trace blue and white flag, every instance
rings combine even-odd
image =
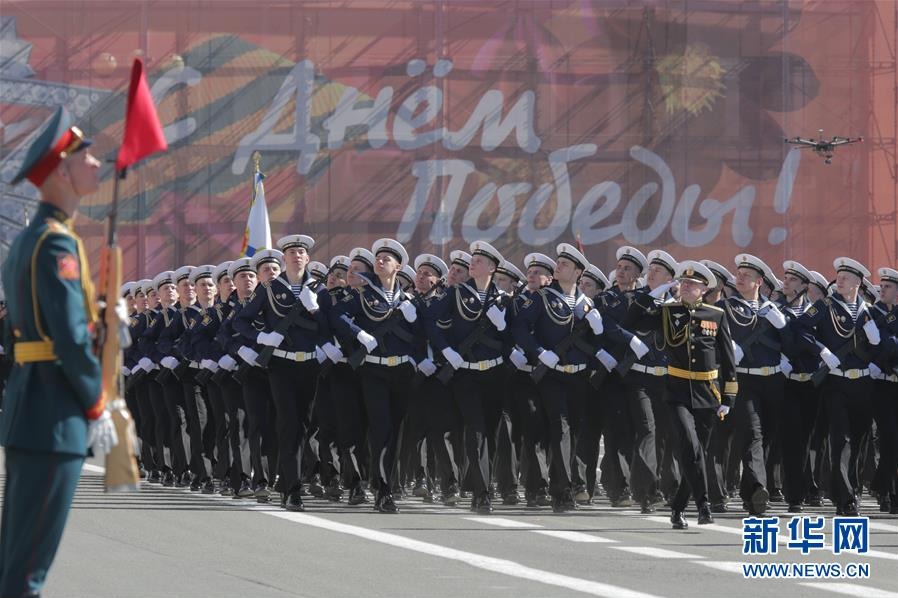
[[[257,171],[254,175],[254,185],[252,202],[246,228],[244,233],[243,246],[241,252],[245,257],[252,257],[256,251],[272,248],[270,225],[263,183],[264,175]]]

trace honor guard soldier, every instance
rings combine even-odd
[[[469,279],[444,292],[437,293],[428,303],[425,326],[430,345],[455,372],[452,376],[451,387],[455,401],[461,413],[465,431],[465,450],[472,472],[473,493],[472,510],[482,513],[492,512],[491,496],[488,490],[491,478],[491,452],[488,439],[496,434],[500,425],[506,426],[506,438],[510,438],[510,418],[503,410],[504,369],[499,367],[504,361],[503,332],[507,327],[505,297],[492,282],[493,275],[503,259],[500,253],[486,242],[476,241],[470,245]]]
[[[579,284],[581,291],[588,297],[594,300],[599,294],[604,292],[611,286],[605,274],[597,266],[590,264],[584,272]]]
[[[822,387],[823,399],[829,415],[829,437],[832,472],[830,496],[840,515],[856,516],[858,512],[857,497],[862,489],[858,478],[860,447],[870,428],[872,421],[872,395],[873,387],[868,364],[873,361],[881,338],[879,330],[867,305],[858,294],[863,278],[871,274],[864,266],[852,258],[842,257],[835,260],[836,280],[833,295],[816,302],[796,321],[802,346],[823,361],[826,369],[818,370],[826,374]]]
[[[700,262],[710,270],[714,275],[717,281],[716,287],[709,290],[703,301],[708,304],[714,304],[721,300],[729,297],[736,293],[735,278],[733,274],[726,268],[717,262],[710,260],[701,260]]]
[[[138,397],[138,391],[135,385],[125,383],[125,395],[128,408],[134,419],[137,435],[140,441],[139,446],[139,461],[141,478],[149,478],[151,472],[156,470],[155,463],[155,458],[152,451],[152,427],[154,423],[153,415],[144,409],[151,409],[147,403],[142,404]],[[122,285],[122,296],[129,301],[129,320],[128,325],[131,341],[130,346],[123,350],[122,374],[125,381],[130,375],[130,368],[134,365],[138,339],[145,328],[146,320],[139,315],[146,311],[146,297],[140,290],[140,282],[134,281]],[[150,483],[156,483],[160,480],[156,471],[156,479]]]
[[[679,462],[683,472],[677,491],[671,502],[671,522],[674,529],[686,529],[688,525],[683,514],[692,495],[696,500],[699,524],[713,523],[708,498],[706,452],[715,414],[723,420],[734,406],[738,389],[729,325],[723,309],[703,303],[702,298],[709,288],[717,287],[716,278],[707,267],[698,262],[687,260],[678,264],[677,275],[680,301],[662,302],[648,294],[639,294],[629,312],[636,322],[647,319],[662,330],[668,359],[667,401],[672,412],[678,446]]]
[[[537,383],[541,409],[548,425],[548,451],[551,455],[550,478],[553,511],[560,512],[575,510],[577,506],[573,494],[573,469],[579,434],[588,393],[588,366],[598,342],[596,336],[604,331],[601,316],[593,307],[592,301],[580,292],[577,286],[581,275],[588,265],[586,258],[570,244],[562,243],[556,249],[558,255],[554,271],[554,282],[523,298],[512,321],[512,329],[515,343],[522,348],[530,364],[541,364],[542,375]]]
[[[402,290],[409,293],[412,293],[414,289],[414,283],[417,272],[408,265],[404,265],[402,269],[397,274],[398,279]]]
[[[325,283],[329,270],[322,262],[316,261],[310,261],[307,268],[311,276],[321,284]]]
[[[466,281],[470,278],[468,271],[472,255],[462,250],[455,250],[450,253],[449,273],[447,276],[447,286],[451,287]]]
[[[401,423],[406,413],[408,394],[408,381],[414,373],[410,355],[413,350],[413,337],[411,324],[417,320],[417,311],[410,299],[399,287],[396,274],[409,259],[405,248],[394,239],[379,239],[373,245],[371,251],[375,258],[374,273],[354,272],[364,283],[341,300],[338,308],[340,316],[332,319],[338,336],[346,338],[355,338],[362,347],[361,360],[350,354],[350,365],[358,368],[369,422],[369,441],[376,470],[371,475],[376,494],[374,509],[384,513],[398,513],[392,494],[391,484]]]
[[[256,289],[255,297],[238,312],[233,326],[249,342],[274,348],[268,367],[268,375],[277,415],[278,460],[283,507],[291,511],[304,511],[301,490],[303,452],[307,439],[310,411],[314,395],[319,366],[316,349],[319,335],[325,332],[327,325],[319,311],[319,292],[324,292],[324,287],[305,270],[310,260],[309,254],[314,246],[314,240],[306,235],[290,235],[280,239],[277,244],[284,257],[284,270],[275,278]],[[252,323],[256,320],[264,321],[264,330],[258,330]]]
[[[14,239],[2,269],[2,287],[10,291],[2,343],[13,359],[0,421],[0,442],[5,448],[6,473],[0,547],[0,596],[39,596],[60,541],[88,447],[98,454],[106,452],[115,444],[115,432],[101,392],[100,364],[92,352],[92,329],[98,319],[85,249],[70,224],[81,198],[97,191],[100,162],[86,149],[90,144],[63,108],[58,108],[28,149],[20,169],[11,182],[14,186],[26,178],[41,191],[42,200],[29,225]]]
[[[876,388],[873,402],[874,416],[879,436],[880,460],[871,488],[879,493],[880,511],[898,514],[898,376],[895,371],[898,366],[898,354],[896,340],[898,336],[898,308],[895,303],[898,298],[898,270],[883,267],[877,270],[880,282],[880,299],[871,310],[884,339],[888,338],[888,351],[883,350],[876,364],[871,364],[871,369],[877,368],[881,371],[874,376]]]

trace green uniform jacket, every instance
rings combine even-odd
[[[88,298],[92,295],[87,264],[79,239],[69,227],[66,214],[46,203],[41,203],[32,222],[14,241],[2,270],[3,285],[6,290],[8,313],[4,330],[5,344],[15,361],[15,344],[27,341],[51,340],[55,359],[25,363],[14,362],[10,375],[0,420],[0,444],[7,447],[85,456],[87,449],[88,413],[92,416],[100,404],[101,389],[100,366],[92,351],[92,337],[88,323],[94,319]]]

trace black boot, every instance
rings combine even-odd
[[[698,525],[714,524],[714,520],[708,503],[702,503],[698,508]]]
[[[670,519],[671,524],[673,529],[681,530],[688,528],[688,524],[686,520],[682,511],[673,510]]]
[[[299,490],[295,489],[288,494],[284,503],[284,507],[287,511],[300,512],[304,511],[304,506]]]
[[[476,512],[479,514],[488,514],[492,512],[493,508],[491,504],[491,497],[489,492],[488,492],[481,495],[479,500],[477,502]]]

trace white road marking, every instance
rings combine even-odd
[[[840,594],[865,598],[898,598],[898,593],[862,585],[838,582],[799,582],[799,585],[821,590],[824,590]]]
[[[479,523],[483,523],[500,527],[509,528],[531,529],[535,529],[543,527],[538,525],[499,517],[462,517],[464,519]]]
[[[556,530],[550,530],[542,529],[543,526],[500,517],[464,517],[464,519],[480,523],[511,529],[526,529],[534,533],[574,542],[585,543],[615,543],[618,541],[586,533],[576,531]]]
[[[611,546],[610,548],[639,555],[662,559],[702,559],[702,556],[668,550],[660,548],[647,546]]]
[[[743,575],[743,564],[738,562],[718,561],[691,561],[692,564],[697,564],[717,570],[732,573],[738,573],[740,576]]]
[[[883,522],[871,520],[869,522],[869,528],[875,530],[886,531],[896,533],[898,533],[898,525],[893,525]]]

